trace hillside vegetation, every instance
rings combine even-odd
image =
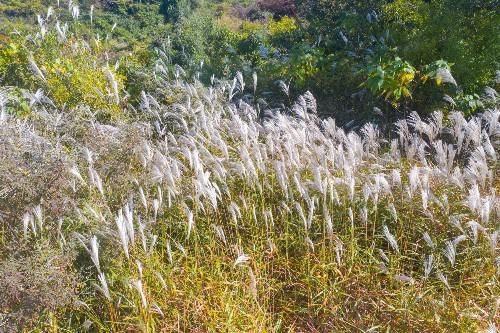
[[[498,108],[498,14],[495,1],[375,1],[326,1],[304,0],[237,1],[143,0],[30,1],[4,0],[0,5],[0,305],[0,332],[496,332],[500,324],[499,182],[500,112]]]

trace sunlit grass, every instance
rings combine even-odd
[[[493,331],[498,321],[498,235],[500,211],[498,172],[499,111],[494,109],[467,121],[458,111],[445,117],[439,111],[424,121],[415,113],[395,126],[396,140],[388,143],[375,126],[368,124],[358,132],[346,132],[331,120],[318,118],[314,96],[305,93],[290,107],[274,112],[256,109],[257,102],[247,95],[242,74],[229,82],[215,80],[211,88],[189,82],[179,67],[167,68],[160,60],[156,67],[157,92],[143,93],[139,109],[129,112],[127,120],[102,123],[84,107],[62,112],[42,96],[23,95],[33,105],[25,120],[10,112],[6,103],[0,104],[1,169],[18,195],[5,199],[17,207],[19,216],[6,216],[1,233],[0,253],[15,263],[17,245],[52,248],[54,257],[66,253],[71,266],[63,272],[76,275],[79,281],[68,289],[77,291],[78,301],[42,309],[17,328],[36,331],[169,332],[451,332]],[[0,310],[9,326],[29,304],[18,299],[40,296],[37,289],[30,294],[1,299]],[[35,185],[52,182],[42,196],[31,195],[12,167],[22,163],[32,170],[43,161],[45,168],[23,175]],[[120,93],[112,75],[108,77],[110,100],[119,105]],[[0,90],[2,99],[16,104],[9,90]],[[174,103],[162,104],[174,91],[180,96]],[[41,78],[43,69],[33,66],[34,74]],[[11,279],[0,277],[4,289]],[[51,260],[45,266],[58,272]]]

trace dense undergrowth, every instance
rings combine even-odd
[[[33,34],[5,50],[14,61],[3,65],[19,74],[19,85],[1,85],[0,99],[0,331],[67,332],[173,332],[495,332],[499,322],[499,271],[498,233],[500,225],[499,166],[500,117],[493,88],[483,98],[485,111],[467,118],[459,111],[435,112],[423,119],[415,112],[391,125],[386,134],[370,122],[355,132],[338,127],[332,118],[320,119],[315,98],[308,91],[275,109],[259,96],[259,76],[239,74],[227,81],[213,77],[207,85],[200,82],[204,69],[191,73],[172,63],[160,46],[146,84],[132,96],[128,92],[126,71],[135,64],[125,57],[117,63],[106,54],[107,40],[80,38],[55,21],[44,22],[45,33]]]
[[[305,91],[311,91],[317,99],[321,115],[333,115],[342,126],[352,121],[351,128],[360,127],[368,121],[382,125],[408,115],[413,110],[427,116],[437,109],[447,112],[460,111],[468,116],[488,109],[482,98],[486,86],[498,90],[500,82],[498,57],[500,41],[500,17],[496,0],[371,0],[367,1],[349,0],[324,1],[308,0],[33,0],[28,3],[18,0],[2,0],[0,10],[0,79],[7,85],[18,85],[16,72],[2,69],[2,62],[12,61],[10,54],[2,54],[1,49],[22,48],[22,35],[32,32],[34,26],[61,21],[61,30],[65,29],[63,22],[73,21],[70,30],[78,32],[89,43],[97,42],[104,48],[110,61],[126,57],[129,63],[121,68],[127,80],[126,90],[134,100],[145,86],[155,84],[144,74],[158,58],[155,49],[161,47],[171,63],[181,65],[190,77],[200,71],[199,80],[208,86],[212,75],[229,81],[239,71],[249,78],[255,71],[259,76],[258,92],[267,96],[266,100],[275,107],[288,104]],[[281,94],[279,81],[287,83],[289,97]],[[38,50],[35,55],[50,60],[50,52]]]

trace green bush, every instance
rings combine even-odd
[[[114,70],[107,67],[103,58],[104,53],[98,45],[91,47],[86,47],[83,40],[71,38],[61,44],[54,32],[46,35],[42,43],[38,44],[30,41],[17,40],[6,45],[0,46],[0,78],[2,85],[13,86],[34,92],[40,87],[57,106],[69,110],[79,105],[85,104],[106,118],[116,116],[120,111],[120,106],[116,94],[120,95],[125,78],[116,73],[113,74]],[[113,89],[116,82],[116,91]]]

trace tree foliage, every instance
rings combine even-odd
[[[485,86],[497,89],[496,72],[499,68],[499,13],[493,0],[429,0],[371,0],[367,1],[349,0],[204,1],[200,0],[108,0],[95,2],[93,25],[89,27],[90,1],[81,1],[82,18],[77,27],[83,34],[109,38],[112,45],[107,50],[114,60],[124,57],[131,67],[119,71],[131,79],[125,81],[125,87],[136,102],[139,91],[135,88],[145,83],[140,72],[147,72],[157,48],[167,53],[169,64],[180,64],[189,75],[197,75],[207,84],[212,76],[227,78],[240,71],[248,75],[258,73],[261,90],[273,94],[272,103],[278,105],[286,100],[276,83],[280,80],[291,83],[289,93],[294,96],[307,89],[317,97],[322,112],[347,121],[354,118],[362,122],[373,116],[371,111],[376,106],[399,115],[415,109],[423,114],[432,112],[437,108],[453,110],[461,105],[475,105],[474,111],[481,110],[480,103],[474,103],[474,94],[480,97]],[[36,22],[35,12],[43,12],[45,2],[33,2],[33,10],[17,0],[9,0],[0,6],[3,20],[20,31],[28,26],[18,22]],[[453,83],[443,81],[437,71],[440,60],[449,65],[447,75],[453,78]],[[465,98],[471,102],[451,104],[443,100],[444,95],[459,100]],[[65,11],[55,8],[59,19],[72,19]],[[6,35],[1,38],[8,41],[12,36]]]

